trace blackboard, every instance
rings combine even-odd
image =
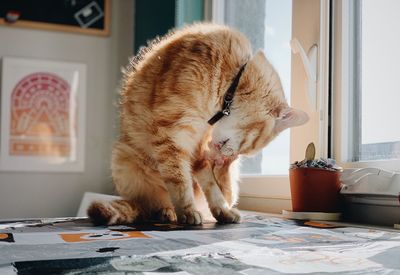
[[[109,34],[110,8],[110,0],[20,0],[0,0],[0,25],[4,25],[14,27],[23,27],[34,28],[58,31],[64,31],[105,36]]]
[[[170,29],[175,27],[176,5],[176,0],[136,0],[135,3],[135,25],[134,23],[135,31],[134,52],[137,53],[141,46],[147,46],[147,42],[152,40],[156,37],[165,35]]]

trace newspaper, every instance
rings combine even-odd
[[[400,232],[375,229],[333,226],[326,228],[316,228],[307,225],[320,223],[307,223],[259,215],[245,215],[241,224],[223,224],[209,223],[199,226],[154,223],[124,226],[95,227],[86,219],[55,220],[46,222],[18,224],[14,221],[7,224],[3,223],[0,232],[0,274],[32,273],[39,274],[46,272],[72,274],[101,273],[170,274],[267,274],[286,273],[290,274],[327,272],[349,274],[400,273]]]

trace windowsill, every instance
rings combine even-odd
[[[239,202],[238,207],[241,209],[251,211],[257,211],[261,212],[268,213],[280,214],[283,209],[292,209],[291,203],[291,199],[282,197],[259,197],[251,195],[244,195],[239,195]]]
[[[396,232],[400,232],[400,227],[399,229],[389,226],[378,225],[366,223],[362,223],[349,221],[321,221],[317,220],[317,222],[319,222],[330,225],[344,227],[348,227],[365,228],[373,230],[382,230]],[[244,214],[258,215],[272,217],[281,218],[285,219],[285,217],[281,214],[280,214],[273,212],[255,211],[249,210],[245,210],[241,209],[241,212]]]

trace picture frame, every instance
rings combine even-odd
[[[110,33],[111,9],[111,0],[84,0],[62,1],[47,0],[25,1],[3,0],[0,6],[0,26],[40,29],[44,30],[68,32],[91,35],[102,36],[108,36]]]
[[[0,152],[0,171],[54,172],[83,172],[85,161],[85,130],[86,88],[86,64],[77,63],[9,57],[2,57],[1,87],[1,129]]]

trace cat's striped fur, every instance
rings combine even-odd
[[[287,105],[278,75],[261,51],[253,56],[250,44],[243,34],[228,27],[211,24],[196,24],[177,31],[154,43],[136,58],[126,73],[121,93],[120,110],[120,135],[112,151],[112,176],[117,192],[125,199],[109,203],[96,201],[89,207],[88,214],[96,224],[119,224],[128,223],[142,219],[157,218],[165,222],[202,223],[202,216],[195,202],[195,196],[204,194],[213,217],[222,222],[239,222],[240,214],[233,206],[237,203],[238,193],[237,159],[240,154],[250,155],[259,151],[284,129],[304,123],[308,119],[306,114]],[[231,108],[231,115],[224,117],[212,127],[207,122],[222,106],[224,94],[243,64],[247,64],[240,79]]]

